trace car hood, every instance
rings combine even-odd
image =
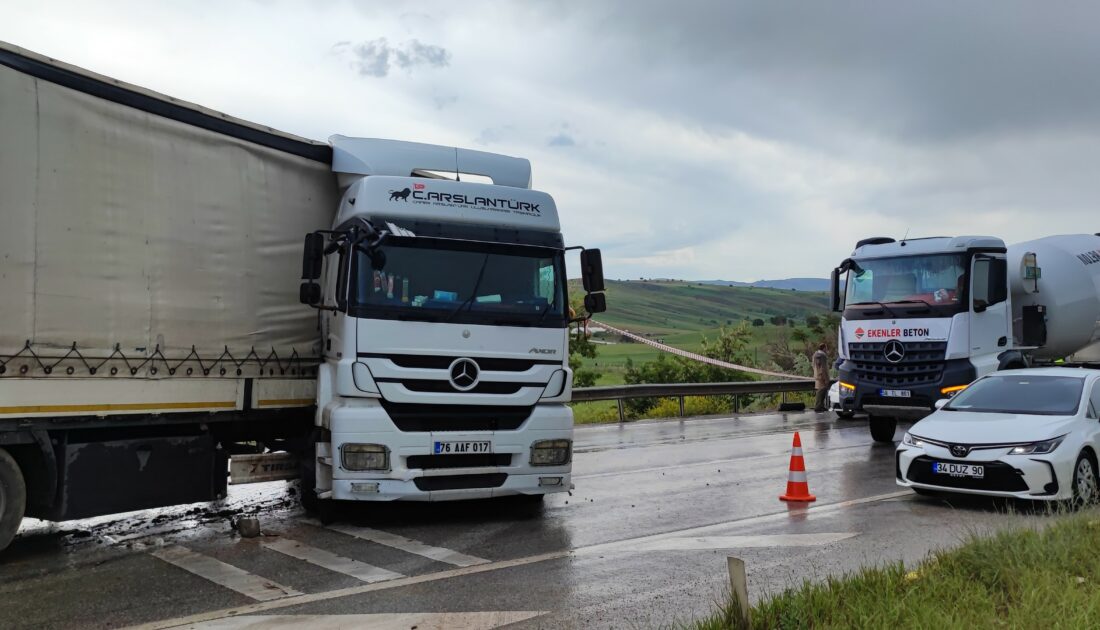
[[[911,434],[934,440],[952,443],[975,444],[1021,443],[1047,440],[1068,433],[1075,420],[1075,416],[1051,416],[939,410],[913,425],[910,430]]]

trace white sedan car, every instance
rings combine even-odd
[[[1074,500],[1082,504],[1100,501],[1097,456],[1100,451],[1100,370],[1065,368],[1042,368],[998,372],[979,379],[951,399],[938,402],[936,412],[910,427],[896,451],[896,482],[925,495],[942,491],[1039,500]]]

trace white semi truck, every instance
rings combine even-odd
[[[305,476],[302,495],[307,506],[325,506],[325,499],[446,499],[509,494],[539,495],[568,489],[572,438],[564,250],[553,200],[531,188],[527,160],[419,144],[334,137],[332,144],[309,141],[164,96],[0,43],[0,398],[0,549],[8,545],[25,515],[57,521],[224,497],[229,469],[234,483]],[[581,252],[589,311],[604,308],[599,251]],[[495,185],[447,180],[440,172],[486,175]]]
[[[931,412],[937,400],[954,395],[978,377],[999,369],[1012,369],[1065,361],[1071,364],[1100,364],[1100,235],[1079,234],[1047,237],[1008,246],[999,237],[965,236],[900,240],[883,237],[864,239],[832,273],[832,309],[843,312],[838,345],[843,362],[838,372],[843,410],[865,412],[870,416],[870,430],[875,441],[892,442],[898,418],[919,418]]]

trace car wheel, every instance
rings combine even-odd
[[[893,443],[897,425],[897,418],[880,416],[869,416],[869,426],[872,438],[875,442],[884,443]]]
[[[1097,467],[1093,456],[1087,452],[1082,452],[1079,456],[1074,467],[1073,484],[1073,491],[1074,503],[1078,506],[1084,506],[1096,503],[1100,500],[1100,480],[1097,475]]]

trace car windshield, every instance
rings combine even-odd
[[[960,254],[929,255],[857,260],[858,269],[850,270],[846,288],[846,304],[850,305],[862,303],[923,302],[931,306],[949,306],[963,304],[966,273],[964,256]]]
[[[381,246],[386,261],[377,270],[364,252],[356,255],[349,307],[352,315],[358,317],[496,325],[565,327],[564,268],[562,251],[551,248],[457,241],[443,239],[391,237]]]
[[[981,379],[955,396],[945,408],[950,411],[960,411],[1046,415],[1074,415],[1078,411],[1083,387],[1084,379],[1070,376],[1020,375],[996,375]]]

